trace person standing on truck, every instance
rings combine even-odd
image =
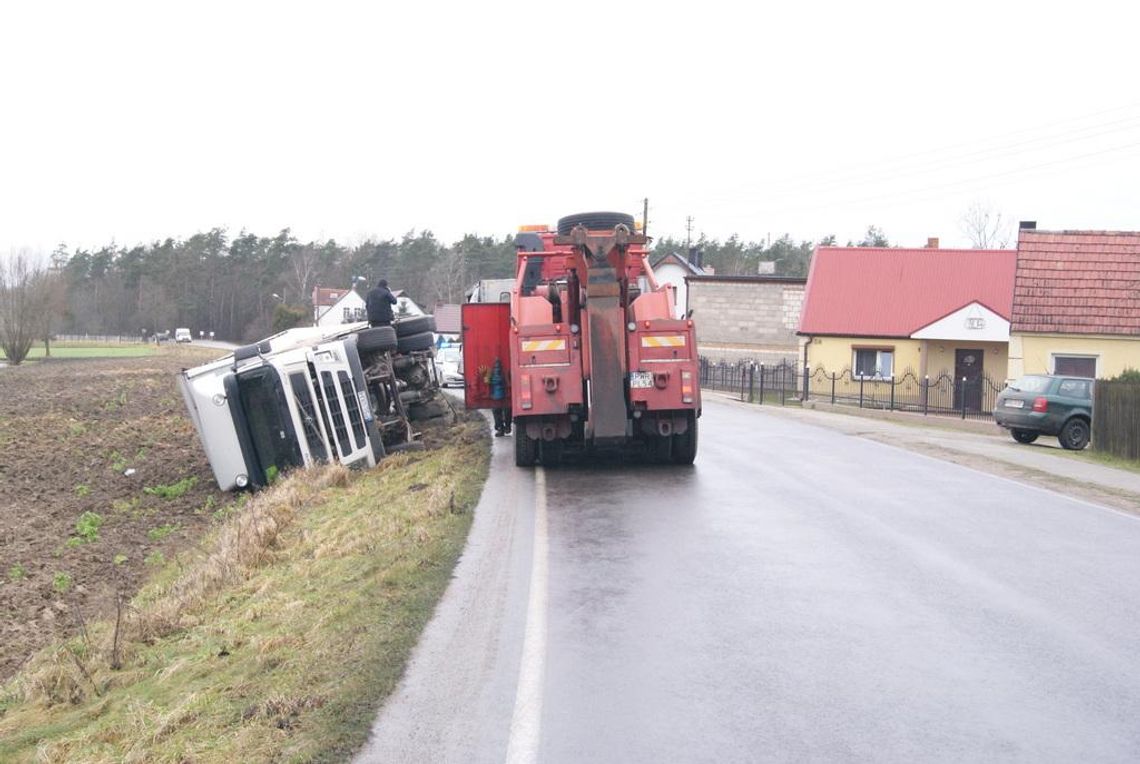
[[[387,279],[380,279],[374,288],[367,293],[366,300],[367,314],[370,326],[390,326],[394,316],[392,305],[397,304],[397,299],[388,287]]]
[[[500,360],[496,359],[487,377],[487,383],[490,390],[490,398],[497,403],[492,409],[494,420],[496,437],[500,437],[511,432],[512,419],[510,411],[510,402],[507,396],[507,384]]]

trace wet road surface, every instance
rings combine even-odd
[[[402,685],[382,713],[363,761],[802,761],[871,760],[1136,761],[1140,752],[1140,519],[860,438],[712,400],[701,423],[701,449],[694,468],[584,466],[535,472],[514,469],[502,440],[467,553]]]

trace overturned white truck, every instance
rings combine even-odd
[[[263,487],[291,467],[335,460],[349,467],[372,467],[388,453],[416,446],[416,435],[411,422],[449,415],[451,410],[441,395],[433,361],[434,319],[431,315],[405,318],[388,327],[370,327],[365,323],[291,329],[252,345],[243,346],[219,360],[181,372],[181,391],[219,486],[224,490]]]

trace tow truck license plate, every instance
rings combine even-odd
[[[651,372],[639,372],[631,372],[630,377],[630,386],[632,389],[643,388],[649,388],[653,387],[653,378]]]
[[[1024,408],[1024,401],[1019,399],[1010,399],[1005,401],[1004,406],[1011,408]]]

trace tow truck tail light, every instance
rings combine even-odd
[[[1046,398],[1042,396],[1038,396],[1034,400],[1032,408],[1033,412],[1043,413],[1048,411],[1048,402]]]
[[[682,403],[693,403],[692,372],[687,370],[681,370],[681,381]]]
[[[523,410],[530,410],[533,406],[531,388],[531,379],[530,374],[523,373],[520,379],[520,388],[521,406]]]

